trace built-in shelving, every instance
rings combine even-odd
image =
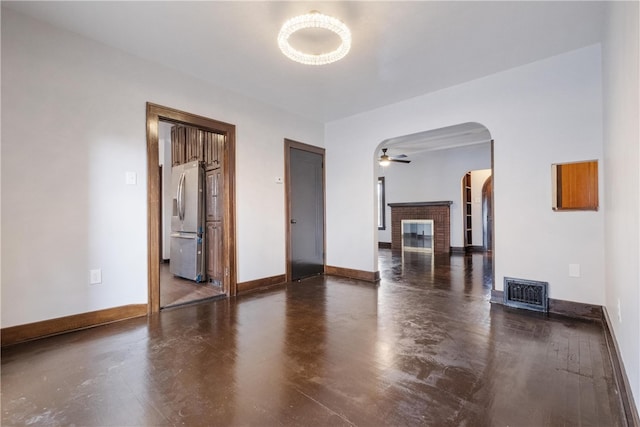
[[[472,246],[472,206],[471,183],[471,173],[469,172],[464,175],[462,189],[463,190],[464,228],[465,246]]]

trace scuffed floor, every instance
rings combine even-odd
[[[341,425],[516,426],[622,425],[601,324],[508,309],[490,304],[491,259],[482,254],[445,257],[380,250],[381,283],[377,285],[334,277],[318,277],[256,294],[171,309],[148,319],[138,319],[13,346],[2,349],[2,425],[152,426],[249,425],[337,426]]]

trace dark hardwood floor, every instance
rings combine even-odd
[[[186,304],[195,302],[224,295],[224,293],[220,287],[205,282],[199,283],[175,276],[169,271],[169,263],[160,263],[160,304],[163,308]]]
[[[601,324],[510,309],[489,303],[491,261],[485,254],[438,256],[416,252],[404,253],[380,250],[381,281],[379,286],[338,277],[319,277],[262,292],[165,310],[161,314],[2,348],[2,425],[163,426],[243,425],[357,426],[401,425],[454,426],[622,426]]]

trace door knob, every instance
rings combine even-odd
[[[290,222],[291,224],[295,224],[298,222],[294,219],[291,219]]]

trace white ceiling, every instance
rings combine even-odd
[[[352,2],[276,1],[184,2],[180,1],[104,2],[12,2],[2,1],[2,5],[193,76],[320,122],[330,121],[437,90],[598,42],[601,38],[603,3],[590,1],[546,2],[499,1],[493,2],[471,1]],[[352,51],[340,62],[318,67],[301,65],[284,57],[277,48],[276,37],[281,26],[289,17],[315,10],[339,18],[351,28],[353,36]]]
[[[491,135],[487,128],[478,123],[470,122],[421,132],[392,138],[382,141],[380,148],[387,148],[387,154],[392,157],[404,155],[411,158],[415,158],[427,154],[432,151],[462,147],[479,144],[488,143],[491,141]],[[490,149],[489,144],[486,149]]]

